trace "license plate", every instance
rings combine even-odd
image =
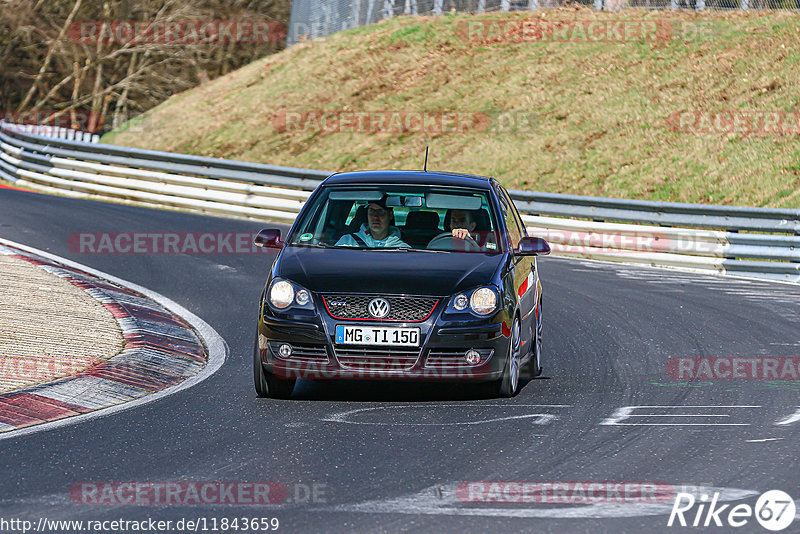
[[[419,346],[419,340],[420,328],[375,327],[336,325],[336,344],[380,345]]]

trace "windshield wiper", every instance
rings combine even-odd
[[[327,249],[334,248],[342,248],[340,247],[334,247],[334,246],[322,243],[293,243],[292,246],[296,246],[312,248],[323,248]]]
[[[423,249],[419,248],[401,247],[396,248],[392,248],[380,249],[383,250],[389,250],[407,252],[429,252],[427,253],[436,252],[443,252],[438,250]]]

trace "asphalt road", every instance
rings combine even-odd
[[[678,492],[682,486],[702,486],[729,503],[754,505],[759,493],[776,488],[800,499],[800,416],[800,383],[796,380],[675,380],[666,373],[670,357],[797,357],[800,346],[800,287],[552,258],[539,260],[544,287],[545,378],[528,382],[514,399],[486,399],[471,387],[346,381],[301,382],[291,401],[257,399],[252,387],[251,354],[258,299],[272,256],[248,254],[204,255],[96,255],[71,252],[66,241],[75,232],[256,231],[262,224],[0,189],[0,236],[66,257],[157,291],[197,314],[219,332],[231,348],[228,360],[216,374],[195,387],[140,407],[73,425],[0,441],[0,519],[50,520],[181,519],[213,518],[278,517],[281,532],[487,532],[620,532],[731,531],[730,527],[667,527],[673,499],[658,503],[600,502],[593,504],[466,502],[454,495],[459,483],[472,481],[541,482],[566,481],[657,482]],[[76,483],[126,482],[219,481],[275,481],[289,489],[288,502],[270,506],[77,504],[68,495]],[[753,518],[737,532],[768,532]],[[317,502],[305,502],[306,490],[317,487]],[[786,532],[800,532],[799,518]],[[693,522],[697,506],[685,518]]]

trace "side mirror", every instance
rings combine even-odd
[[[537,237],[532,237],[528,236],[522,238],[519,243],[519,248],[514,252],[519,255],[530,255],[534,256],[539,255],[546,255],[550,253],[551,249],[548,243],[544,239]]]
[[[261,229],[254,239],[254,243],[256,246],[268,248],[281,248],[284,244],[281,238],[281,231],[278,229]]]

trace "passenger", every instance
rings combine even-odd
[[[387,196],[383,196],[382,200],[370,201],[367,207],[367,223],[363,224],[357,232],[346,234],[339,239],[335,246],[355,246],[375,248],[398,248],[403,247],[410,248],[410,246],[401,239],[401,231],[396,227],[390,225],[393,220],[393,209],[386,204]]]

